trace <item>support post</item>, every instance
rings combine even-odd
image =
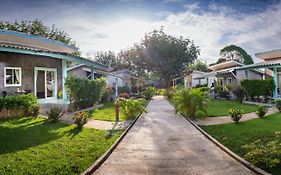
[[[118,95],[118,78],[116,77],[115,81],[116,80],[115,87],[116,91],[115,89],[115,95],[117,99]]]
[[[277,74],[277,69],[276,65],[273,69],[273,73],[274,87],[275,85],[274,91],[273,98],[276,99],[278,95],[278,89]]]
[[[62,61],[62,85],[63,97],[62,97],[65,102],[67,99],[67,91],[65,85],[65,84],[67,77],[67,62],[64,58]]]
[[[247,80],[248,78],[248,70],[245,70],[245,76]]]
[[[94,73],[94,69],[95,68],[91,67],[91,80],[94,80],[95,78]]]

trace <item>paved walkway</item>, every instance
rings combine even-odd
[[[200,119],[197,119],[193,121],[195,124],[200,125],[215,125],[229,123],[234,123],[230,116],[221,116],[219,117],[208,117]],[[258,117],[255,112],[251,112],[253,113],[243,114],[243,115],[240,121],[246,121],[254,119]],[[271,115],[275,113],[278,113],[279,111],[276,107],[272,107],[270,108],[269,108],[267,113],[266,116]]]
[[[123,140],[109,157],[94,174],[101,175],[126,175],[147,174],[151,174],[155,175],[160,174],[200,175],[202,174],[215,175],[224,174],[238,175],[255,174],[237,162],[216,146],[205,137],[192,125],[182,117],[175,114],[174,109],[162,96],[156,96],[150,103],[147,108],[148,113],[143,114],[131,129]]]

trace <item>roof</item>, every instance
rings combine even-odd
[[[75,69],[82,68],[84,71],[85,69],[83,68],[88,68],[89,70],[85,70],[88,71],[92,71],[90,69],[89,66],[87,66],[83,64],[79,64],[68,68],[67,71],[71,71]],[[109,68],[107,67],[97,67],[99,68],[94,67],[95,69],[100,70],[104,72],[108,72],[109,70]]]
[[[230,60],[232,61],[228,61],[213,65],[208,67],[208,69],[210,69],[214,71],[221,70],[228,68],[240,66],[244,66],[245,65],[236,61]]]
[[[264,60],[277,58],[281,58],[281,49],[277,49],[277,50],[268,51],[259,53],[256,53],[255,56],[259,58]]]
[[[108,68],[107,67],[107,66],[100,64],[89,59],[84,58],[79,56],[75,56],[75,55],[62,52],[55,52],[33,48],[19,46],[15,46],[2,44],[0,42],[0,52],[16,53],[21,54],[26,54],[40,56],[44,56],[59,59],[63,59],[69,61],[77,62],[81,64],[85,64],[85,65],[94,67],[100,69]]]
[[[70,54],[78,51],[78,48],[65,44],[61,42],[49,39],[35,35],[28,34],[20,32],[5,30],[1,30],[0,28],[0,44],[15,46],[28,48],[32,49],[36,49],[49,51],[58,52],[62,52]]]
[[[238,70],[243,70],[252,69],[267,68],[271,68],[275,66],[281,66],[281,62],[279,61],[280,62],[276,61],[266,61],[264,62],[257,63],[249,65],[248,65],[241,67],[238,68]]]
[[[215,71],[207,73],[206,73],[200,76],[193,78],[194,79],[202,79],[206,78],[217,75],[217,72]]]
[[[133,72],[127,69],[120,69],[122,70],[117,70],[112,72],[112,74],[118,74],[122,73],[129,74],[133,74]]]

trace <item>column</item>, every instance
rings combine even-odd
[[[65,85],[65,84],[67,77],[67,61],[63,59],[62,62],[62,83],[63,97],[62,96],[63,100],[65,100],[66,102],[67,98],[67,91]]]
[[[118,78],[116,77],[115,81],[116,79],[115,83],[116,81],[115,86],[116,91],[115,89],[115,95],[117,99],[118,95]]]
[[[94,80],[95,79],[94,74],[94,69],[95,68],[91,67],[91,80]]]
[[[248,78],[248,70],[245,70],[245,76],[247,80]]]
[[[278,95],[278,88],[277,73],[277,69],[276,65],[273,69],[273,73],[274,87],[275,85],[274,91],[273,98],[276,99]]]

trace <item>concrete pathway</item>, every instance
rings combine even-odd
[[[164,97],[156,96],[150,103],[147,108],[148,113],[143,113],[139,119],[131,129],[126,136],[109,157],[94,174],[101,175],[126,175],[147,174],[151,174],[155,175],[160,174],[200,175],[202,174],[215,175],[224,174],[238,175],[255,174],[237,162],[216,146],[205,137],[192,125],[181,116],[175,114],[174,109]]]
[[[200,119],[197,119],[193,121],[195,124],[200,125],[214,125],[230,123],[234,123],[230,116],[221,116],[219,117],[208,117]],[[254,119],[258,117],[255,112],[251,112],[253,113],[243,114],[243,115],[240,121],[246,121]],[[275,107],[270,107],[272,108],[269,108],[267,113],[266,116],[271,115],[280,111]]]

